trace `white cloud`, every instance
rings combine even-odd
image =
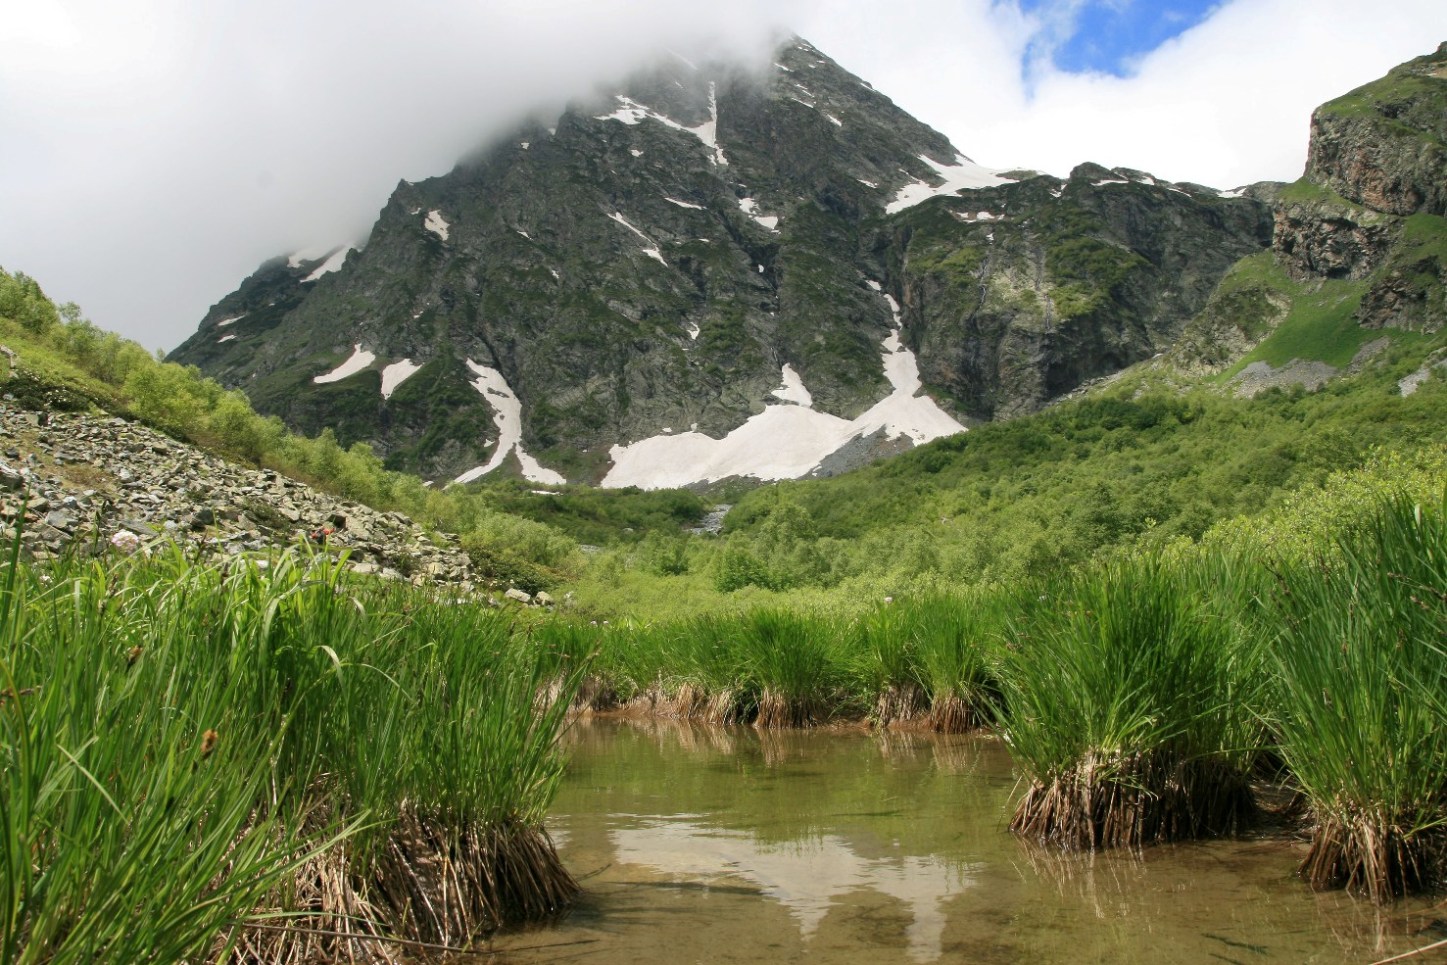
[[[363,236],[397,181],[446,173],[458,157],[539,107],[554,110],[601,79],[625,73],[664,46],[756,47],[772,29],[766,0],[739,0],[702,7],[663,0],[484,2],[357,0],[254,0],[245,4],[198,4],[183,0],[47,0],[43,3],[0,0],[6,38],[0,65],[0,266],[33,274],[56,297],[76,300],[97,323],[153,345],[173,346],[192,331],[206,309],[266,257],[307,246],[328,247]]]
[[[988,167],[1036,167],[1062,174],[1084,159],[1148,169],[1163,177],[1226,186],[1264,178],[1293,179],[1303,166],[1309,110],[1447,38],[1447,7],[1432,0],[1237,0],[1141,61],[1139,75],[1126,79],[1037,71],[1033,99],[1022,83],[1021,58],[1038,24],[1007,1],[905,0],[885,10],[874,0],[730,0],[706,5],[657,0],[532,0],[528,3],[372,0],[198,4],[185,0],[0,0],[7,41],[0,65],[0,264],[35,275],[55,297],[77,300],[97,324],[166,348],[190,333],[205,310],[265,257],[306,246],[330,246],[363,236],[396,181],[444,173],[458,156],[541,104],[557,105],[639,62],[662,45],[693,50],[706,39],[741,49],[786,23]]]
[[[897,7],[916,29],[869,33],[865,4],[848,0],[851,16],[820,17],[809,35],[820,48],[891,96],[901,106],[946,134],[971,158],[990,167],[1029,166],[1062,175],[1084,160],[1150,170],[1165,178],[1228,186],[1264,179],[1294,180],[1304,165],[1310,112],[1316,105],[1380,76],[1397,63],[1432,51],[1447,35],[1447,7],[1434,0],[1236,0],[1223,4],[1207,20],[1142,58],[1133,77],[1066,74],[1037,62],[1030,97],[1021,78],[1021,60],[1041,21],[1022,15],[1012,3],[924,1]]]

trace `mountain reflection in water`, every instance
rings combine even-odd
[[[951,866],[939,857],[903,855],[870,859],[856,854],[843,838],[830,834],[795,842],[764,845],[748,833],[723,829],[686,819],[643,819],[637,827],[615,829],[610,835],[619,861],[647,867],[682,879],[727,877],[744,879],[757,885],[761,894],[786,906],[805,940],[815,933],[835,898],[858,891],[874,891],[906,904],[913,919],[907,930],[911,958],[925,963],[939,958],[945,921],[943,905],[954,893],[975,884],[968,865]]]

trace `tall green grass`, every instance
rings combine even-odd
[[[558,661],[515,636],[505,619],[478,607],[448,606],[419,592],[345,582],[340,563],[293,553],[278,555],[267,570],[247,561],[201,566],[176,552],[156,557],[31,568],[10,558],[0,578],[0,963],[90,961],[299,961],[337,955],[397,961],[407,941],[461,946],[503,921],[537,917],[559,910],[576,891],[540,824],[562,770],[557,740],[584,668],[559,675]]]
[[[1295,566],[1285,571],[1275,600],[1282,623],[1275,653],[1277,676],[1272,722],[1280,737],[1280,752],[1310,801],[1315,820],[1310,851],[1301,872],[1315,885],[1344,885],[1381,900],[1438,883],[1447,865],[1447,680],[1447,504],[1421,505],[1400,497],[1388,503],[1340,542],[1339,563]]]
[[[1017,634],[1005,664],[1003,733],[1029,785],[1010,824],[1013,831],[1076,848],[1130,846],[1234,832],[1251,820],[1255,805],[1246,779],[1255,730],[1253,713],[1261,678],[1229,602],[1240,597],[1229,585],[1214,593],[1200,583],[1201,571],[1145,557],[1112,562],[1087,571],[1037,602],[1043,613],[1025,634]],[[1244,579],[1233,566],[1221,565],[1213,578]]]
[[[872,722],[879,726],[906,725],[917,722],[929,711],[929,695],[919,671],[917,626],[913,607],[906,604],[896,605],[892,600],[878,606],[855,621],[852,650],[856,680],[864,694],[873,695]]]
[[[972,589],[956,595],[939,595],[922,600],[914,606],[917,628],[917,670],[930,696],[929,723],[935,731],[959,733],[991,722],[999,706],[998,655],[1012,597],[997,588]]]
[[[760,608],[743,616],[736,638],[740,676],[757,696],[756,726],[764,728],[813,726],[847,713],[851,699],[843,644],[846,638],[835,621],[826,616],[774,608]]]
[[[246,697],[256,678],[231,673],[224,649],[211,645],[204,627],[165,618],[190,600],[205,599],[206,580],[184,580],[167,586],[95,565],[67,564],[50,573],[33,570],[9,560],[0,589],[0,824],[0,962],[168,962],[203,959],[237,940],[236,925],[303,858],[333,838],[336,825],[317,826],[304,835],[282,798],[296,788],[272,766],[286,733],[251,714]]]
[[[874,699],[873,721],[882,726],[926,726],[941,732],[959,733],[989,723],[999,698],[994,656],[1007,612],[1001,590],[972,588],[954,593],[935,593],[881,605],[856,623],[852,656],[861,688]]]

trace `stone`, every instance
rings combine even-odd
[[[66,531],[70,530],[74,527],[75,523],[74,517],[68,512],[61,510],[57,510],[51,512],[46,515],[45,520],[46,525],[53,527],[57,530]]]
[[[524,591],[514,588],[510,588],[504,593],[505,598],[525,605],[530,605],[533,601],[533,597]]]

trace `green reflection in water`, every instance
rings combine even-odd
[[[1379,910],[1338,893],[1315,894],[1291,875],[1302,851],[1282,840],[1244,840],[1152,848],[1142,855],[1062,855],[1028,846],[1005,831],[1014,779],[1006,750],[991,738],[704,728],[665,722],[583,722],[569,736],[573,760],[549,822],[569,867],[587,878],[585,899],[569,918],[553,926],[500,936],[493,946],[511,961],[625,963],[812,961],[848,963],[1009,962],[1367,962],[1444,937],[1428,927],[1447,912],[1424,900]]]

